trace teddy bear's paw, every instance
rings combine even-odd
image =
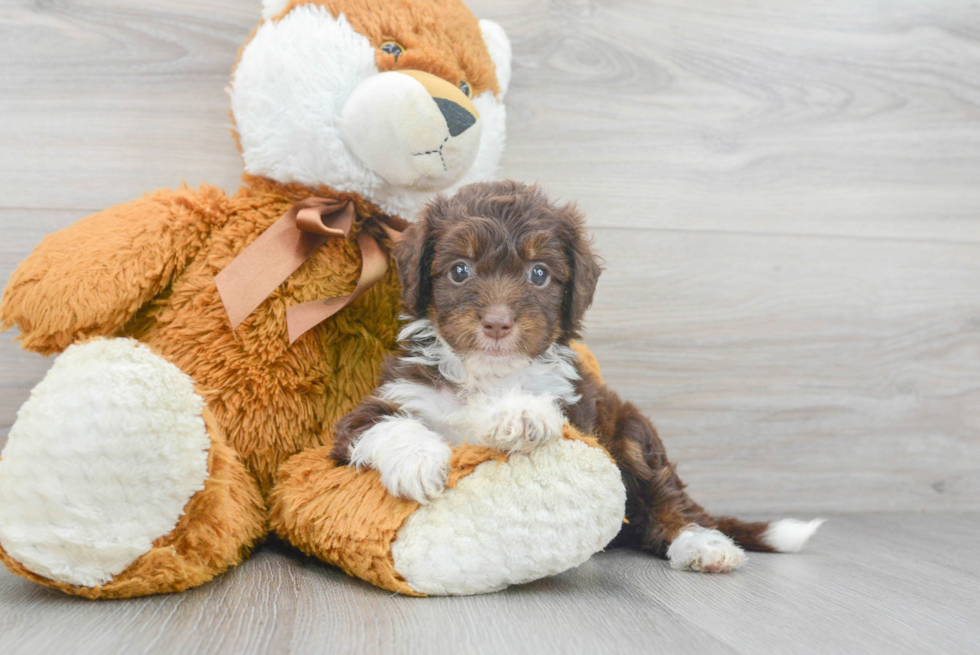
[[[507,452],[527,452],[560,438],[565,420],[556,403],[556,398],[549,396],[541,396],[523,393],[511,393],[499,399],[489,408],[485,434],[480,441],[481,445]]]
[[[681,532],[670,545],[667,554],[671,568],[710,573],[721,573],[730,571],[742,565],[746,558],[743,550],[726,535],[715,529],[708,529],[695,525],[690,525]]]
[[[363,433],[351,450],[351,464],[360,467],[369,467],[379,471],[382,484],[393,495],[424,504],[438,497],[444,492],[452,450],[443,438],[415,420],[401,417],[392,417],[378,423]]]
[[[431,594],[474,594],[495,591],[512,584],[521,584],[576,567],[610,542],[623,526],[626,496],[621,474],[609,454],[592,444],[578,439],[560,439],[520,455],[484,460],[441,497],[415,510],[403,523],[390,547],[395,572],[416,592]]]
[[[187,375],[140,343],[129,339],[104,339],[71,346],[60,355],[19,412],[0,460],[0,544],[8,556],[30,571],[45,578],[77,586],[92,587],[105,584],[150,550],[154,541],[172,531],[192,496],[204,487],[207,476],[210,439],[202,414],[204,403]]]

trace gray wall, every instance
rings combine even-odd
[[[588,341],[599,356],[610,384],[650,413],[695,496],[715,511],[963,510],[980,508],[980,49],[980,10],[971,3],[805,3],[768,0],[749,10],[726,0],[567,2],[472,0],[474,12],[504,24],[515,46],[515,71],[509,101],[509,141],[502,174],[541,182],[555,195],[578,200],[588,214],[607,265],[588,324]],[[228,130],[228,100],[223,90],[238,47],[256,23],[257,1],[173,2],[98,0],[8,7],[0,24],[0,284],[43,236],[99,209],[137,197],[145,190],[208,181],[233,191],[242,167]],[[0,444],[22,403],[51,362],[19,350],[6,334],[0,347]]]

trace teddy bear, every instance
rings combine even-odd
[[[597,443],[566,426],[565,437],[529,458],[466,445],[455,450],[445,494],[424,505],[388,495],[375,472],[336,465],[330,458],[333,425],[373,389],[383,359],[397,342],[400,290],[389,252],[416,210],[436,194],[493,177],[503,146],[511,51],[501,26],[475,17],[459,0],[264,0],[261,21],[240,51],[229,89],[235,136],[244,161],[242,184],[234,196],[212,186],[163,190],[90,216],[44,240],[11,276],[0,304],[2,327],[18,327],[23,348],[58,357],[19,412],[0,460],[0,559],[12,572],[49,587],[88,598],[120,598],[181,591],[206,582],[243,560],[271,530],[300,549],[380,587],[408,595],[481,593],[540,578],[578,565],[609,542],[624,522],[625,493],[619,470]],[[584,364],[599,370],[587,349],[576,346]]]

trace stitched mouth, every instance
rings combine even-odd
[[[447,171],[448,169],[445,159],[443,155],[443,148],[448,141],[450,137],[448,134],[443,141],[437,149],[416,153],[412,153],[413,156],[424,156],[428,155],[437,154],[440,158],[444,171]]]

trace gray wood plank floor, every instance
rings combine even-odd
[[[980,578],[974,568],[980,552],[980,2],[973,0],[878,2],[777,0],[470,0],[475,13],[500,21],[516,50],[503,175],[534,181],[585,208],[607,265],[586,334],[612,385],[654,418],[693,495],[716,512],[835,514],[805,554],[752,556],[744,569],[726,577],[684,574],[634,552],[608,552],[555,579],[481,598],[416,600],[389,596],[274,544],[216,582],[183,595],[98,604],[59,596],[0,571],[0,653],[502,652],[945,652],[980,653]],[[234,191],[242,167],[228,130],[226,82],[238,48],[258,19],[258,0],[0,0],[0,285],[44,235],[153,188],[210,182]],[[6,333],[0,341],[0,447],[20,406],[51,361],[19,350]]]
[[[596,555],[582,567],[552,578],[487,596],[417,599],[395,596],[346,577],[342,572],[279,547],[264,547],[249,561],[215,582],[180,595],[112,602],[95,602],[62,596],[0,571],[0,650],[7,655],[46,653],[236,653],[572,653],[975,653],[980,647],[980,578],[974,564],[980,552],[980,515],[943,515],[855,514],[831,518],[806,553],[791,555],[752,554],[743,569],[727,575],[704,575],[672,570],[665,562],[630,551],[615,550]]]

